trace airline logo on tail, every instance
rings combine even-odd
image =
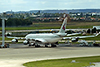
[[[67,24],[64,24],[62,28],[64,31],[65,29],[65,25]]]
[[[67,16],[64,20],[62,25],[59,31],[59,33],[65,33],[66,26],[67,22]]]

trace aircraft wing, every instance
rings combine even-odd
[[[94,35],[86,36],[80,36],[68,37],[63,37],[63,39],[76,39],[79,38],[77,39],[82,38],[86,38],[91,37],[95,37],[99,35],[100,35],[100,32]]]
[[[7,36],[7,38],[11,38],[18,39],[26,39],[23,37],[15,37]]]
[[[93,35],[89,36],[79,36],[67,37],[63,37],[63,39],[68,39],[79,38],[85,38],[92,37],[96,37]]]
[[[81,34],[82,33],[74,33],[70,34],[67,34],[67,36],[69,36]]]
[[[62,39],[67,39],[67,40],[71,39],[72,42],[77,42],[79,38],[84,38],[95,37],[95,35],[90,35],[92,36],[79,36],[69,37],[65,37]]]

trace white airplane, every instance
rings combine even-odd
[[[49,45],[51,45],[51,47],[56,47],[57,44],[58,46],[58,41],[63,39],[67,39],[68,37],[67,38],[64,36],[68,35],[66,36],[72,35],[76,35],[74,34],[69,34],[69,35],[66,33],[65,32],[67,21],[68,18],[66,16],[61,27],[58,33],[47,33],[33,34],[29,34],[24,37],[26,38],[16,37],[12,37],[15,39],[12,39],[12,42],[18,42],[18,39],[25,39],[25,41],[23,41],[24,45],[28,45],[28,43],[30,47],[31,45],[36,46],[40,46],[40,44],[42,44],[46,46],[47,47]],[[69,36],[69,38],[70,38],[70,37]]]
[[[61,27],[58,33],[47,33],[33,34],[29,34],[24,37],[26,38],[22,38],[16,37],[11,41],[14,42],[18,42],[18,39],[25,39],[24,43],[23,41],[24,45],[25,45],[29,44],[30,46],[32,42],[34,44],[32,45],[39,46],[39,44],[42,44],[40,43],[45,44],[45,46],[49,45],[50,43],[52,47],[57,45],[59,40],[60,40],[65,36],[68,34],[66,33],[65,32],[67,22],[67,18],[66,16]]]

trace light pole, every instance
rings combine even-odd
[[[5,20],[7,20],[6,15],[6,13],[3,13],[3,15],[1,19],[2,19],[2,43],[1,47],[4,47],[5,43]]]

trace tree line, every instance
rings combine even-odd
[[[27,26],[32,25],[32,22],[28,19],[16,18],[7,18],[9,19],[5,20],[6,24],[4,25],[9,26]],[[2,19],[0,19],[0,26],[2,26]]]

